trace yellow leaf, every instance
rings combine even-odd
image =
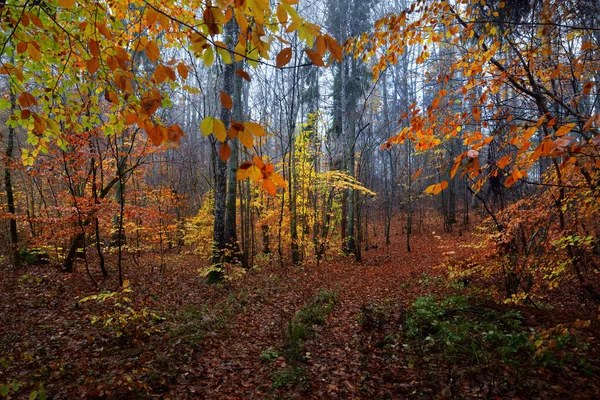
[[[241,164],[237,171],[236,176],[236,180],[242,180],[248,178],[250,175],[250,168],[254,165],[250,162],[246,162],[242,164]]]
[[[213,132],[214,122],[214,117],[210,116],[209,116],[205,118],[204,118],[200,126],[203,136],[208,136]]]
[[[214,53],[212,49],[213,48],[208,48],[204,51],[203,58],[203,59],[205,66],[209,67],[213,64],[214,60]]]
[[[216,138],[221,142],[224,143],[227,137],[227,133],[224,124],[221,120],[214,118],[214,124],[213,129],[214,129],[213,133]]]
[[[263,177],[262,171],[254,165],[250,167],[250,171],[249,173],[250,179],[251,179],[255,182],[259,182]]]
[[[130,286],[130,282],[129,280],[125,280],[123,283],[122,288],[125,289],[129,287]]]

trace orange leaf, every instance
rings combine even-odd
[[[155,69],[153,76],[154,79],[157,84],[159,84],[165,81],[167,77],[167,73],[166,69],[162,64],[158,64]]]
[[[28,53],[33,60],[39,62],[42,60],[42,54],[38,48],[34,43],[30,42],[28,45],[27,49]]]
[[[278,20],[281,24],[285,24],[286,23],[288,19],[288,15],[287,12],[284,7],[280,4],[277,7],[277,12],[276,10]]]
[[[181,129],[178,125],[172,125],[167,128],[167,138],[169,145],[173,146],[177,146],[180,144],[181,138],[185,136],[185,135]]]
[[[137,122],[138,122],[138,118],[137,114],[131,113],[129,114],[127,114],[125,118],[127,126],[128,125],[132,125]]]
[[[99,56],[99,48],[97,40],[91,39],[90,38],[88,47],[93,58],[98,58]]]
[[[279,69],[280,68],[286,65],[290,62],[292,55],[292,48],[290,47],[286,47],[288,48],[285,48],[279,52],[276,58],[276,65]]]
[[[34,126],[34,132],[38,134],[39,135],[43,135],[45,131],[47,126],[45,120],[37,114],[33,112]]]
[[[236,138],[238,136],[239,132],[244,131],[244,125],[236,121],[231,121],[230,127],[228,131],[228,138],[232,140]]]
[[[106,101],[114,104],[118,104],[118,97],[116,93],[114,91],[110,90],[105,90],[104,95]]]
[[[254,142],[253,137],[251,133],[247,130],[243,130],[238,133],[238,139],[243,146],[249,149],[253,148]]]
[[[111,71],[115,71],[118,67],[118,62],[116,58],[112,56],[108,55],[106,59],[106,62]]]
[[[186,80],[188,76],[189,70],[187,66],[183,63],[179,63],[177,66],[177,70],[180,76],[183,80]]]
[[[286,186],[285,180],[283,178],[280,174],[274,172],[270,175],[270,179],[278,186],[285,188]]]
[[[37,105],[37,101],[34,96],[27,92],[24,92],[19,96],[18,101],[21,106],[21,107],[26,108]]]
[[[424,168],[420,168],[420,169],[416,171],[414,175],[412,177],[413,181],[414,180],[422,173],[423,169]]]
[[[327,45],[324,36],[320,35],[322,36],[318,36],[316,40],[316,48],[318,53],[322,56],[324,55],[327,49]]]
[[[221,103],[226,109],[231,110],[233,106],[233,103],[231,97],[226,93],[222,91],[220,93],[220,99]]]
[[[99,60],[96,58],[92,58],[86,62],[86,66],[88,71],[90,74],[94,74],[99,68]]]
[[[321,56],[317,51],[309,49],[306,49],[305,52],[313,64],[320,67],[324,66],[324,62]]]
[[[238,75],[244,79],[249,82],[251,82],[251,79],[248,73],[242,70],[238,69],[236,71],[237,76]]]
[[[75,0],[58,0],[58,6],[69,8],[73,6],[75,4]]]
[[[575,128],[576,124],[577,123],[572,123],[561,126],[556,132],[556,136],[562,136],[568,133]]]
[[[326,34],[325,37],[328,49],[329,49],[333,57],[336,61],[341,62],[343,57],[343,50],[339,43],[331,36],[328,34]]]
[[[162,101],[162,97],[159,91],[155,89],[147,91],[142,95],[141,104],[143,108],[147,115],[152,115],[160,106]]]
[[[146,46],[146,54],[150,61],[155,62],[160,58],[160,51],[158,46],[155,41],[149,41]]]
[[[163,138],[162,133],[158,126],[154,126],[154,125],[150,123],[145,126],[145,130],[148,136],[151,140],[154,145],[156,146],[160,145],[163,141]]]
[[[263,128],[260,124],[250,121],[246,122],[244,122],[244,126],[255,136],[262,137],[262,136],[266,136],[266,134]]]
[[[253,162],[256,167],[262,170],[264,167],[265,166],[263,161],[262,160],[259,156],[253,156]]]
[[[17,53],[20,54],[25,53],[23,52],[27,51],[28,45],[28,43],[24,41],[22,41],[18,43],[16,49],[17,49]]]
[[[224,163],[225,162],[230,158],[232,151],[230,147],[227,142],[224,142],[220,147],[219,154]]]
[[[277,190],[276,186],[273,182],[272,180],[267,178],[268,179],[263,179],[262,183],[263,187],[269,194],[273,196],[275,195]]]

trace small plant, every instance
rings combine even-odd
[[[151,312],[144,308],[138,309],[134,308],[134,302],[129,296],[132,292],[129,281],[125,281],[121,290],[114,292],[107,292],[94,295],[83,298],[78,302],[82,303],[94,300],[99,303],[110,303],[112,307],[112,311],[91,317],[91,323],[94,324],[100,322],[106,328],[113,330],[118,338],[123,336],[138,339],[145,336],[149,336],[158,331],[156,323],[164,319],[156,313]]]
[[[302,323],[310,326],[323,324],[325,319],[326,315],[332,311],[334,306],[337,302],[337,293],[322,289],[321,288],[314,298],[312,302],[307,304],[296,313],[296,319]]]
[[[306,381],[307,377],[303,369],[299,367],[293,367],[289,366],[282,369],[278,370],[273,373],[272,384],[272,389],[278,389],[283,388],[288,386]]]
[[[207,333],[211,332],[227,330],[230,317],[234,314],[235,310],[242,306],[244,300],[233,295],[211,307],[205,305],[197,306],[189,306],[171,318],[172,327],[169,330],[169,335],[173,341],[180,339],[197,350],[200,347]]]
[[[278,352],[271,348],[265,350],[259,355],[259,359],[264,362],[269,362],[269,363],[277,359],[280,355]]]
[[[361,307],[361,312],[358,316],[358,321],[363,329],[368,331],[381,329],[384,324],[387,323],[390,318],[390,310],[386,308],[376,304],[366,304]]]
[[[331,312],[337,301],[337,293],[321,289],[309,304],[304,305],[288,322],[288,329],[286,341],[284,348],[284,354],[288,360],[295,362],[302,360],[304,357],[304,343],[309,335],[313,333],[313,326],[323,324],[327,314]]]
[[[44,277],[39,277],[32,275],[28,274],[24,274],[18,278],[18,282],[19,286],[32,285],[36,285],[36,286],[40,284],[44,281]]]
[[[30,249],[20,249],[20,257],[23,262],[28,265],[43,265],[50,264],[50,257],[48,253],[44,250],[39,248],[34,248]]]
[[[304,343],[307,337],[309,329],[301,322],[290,320],[288,324],[288,333],[287,342],[284,349],[284,354],[288,360],[290,360],[294,362],[302,360],[304,355],[303,352],[304,347]]]
[[[3,398],[4,397],[8,396],[11,392],[15,394],[17,394],[20,388],[21,388],[21,384],[17,381],[11,381],[13,382],[8,382],[5,384],[0,384],[0,394]]]

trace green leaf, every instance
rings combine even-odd
[[[9,386],[2,384],[0,386],[0,393],[3,397],[7,396],[10,390]]]
[[[38,396],[38,391],[33,391],[29,396],[29,400],[35,400]]]

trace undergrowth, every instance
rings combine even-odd
[[[274,371],[271,388],[277,389],[306,381],[306,374],[299,364],[299,362],[304,361],[306,356],[305,351],[305,343],[309,336],[314,334],[314,326],[323,324],[327,315],[332,311],[337,301],[337,293],[330,291],[320,289],[311,301],[298,310],[288,322],[287,331],[282,353],[286,359],[293,365]],[[265,353],[264,359],[271,358],[272,354],[268,355]]]
[[[527,378],[530,386],[532,375],[543,374],[545,370],[560,370],[565,367],[589,373],[590,367],[585,357],[588,345],[580,339],[576,329],[569,329],[561,325],[553,329],[541,331],[525,327],[520,312],[514,310],[504,311],[488,305],[473,304],[470,298],[460,295],[439,299],[431,295],[417,299],[406,313],[404,328],[399,337],[405,349],[434,374],[447,374],[445,390],[452,396],[464,388],[457,387],[457,382],[461,380],[469,382],[469,389],[485,396],[515,394],[511,391],[520,389]],[[577,322],[575,328],[585,327],[587,323]]]

